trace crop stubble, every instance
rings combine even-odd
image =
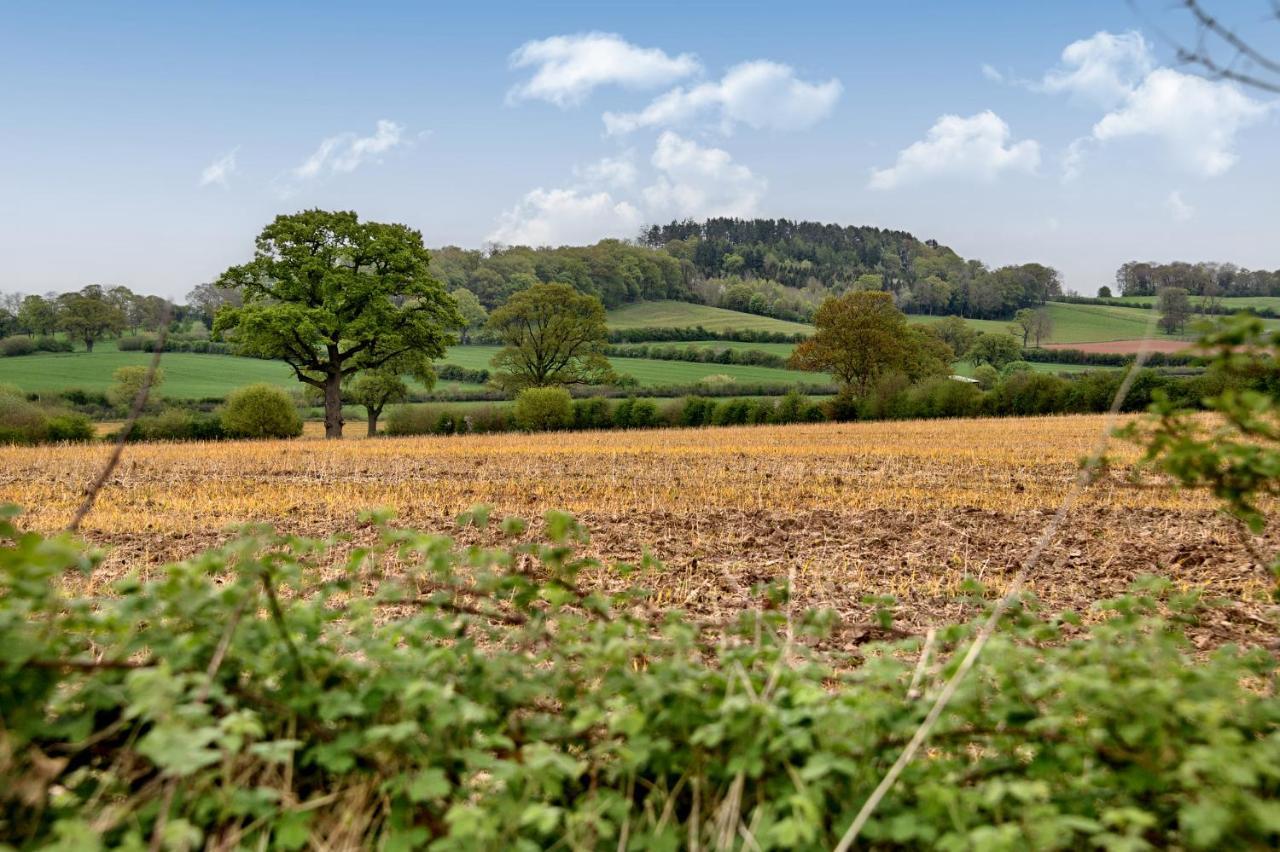
[[[865,595],[895,595],[899,622],[911,628],[968,613],[956,597],[965,579],[978,579],[998,594],[1072,483],[1079,461],[1098,440],[1102,416],[928,421],[715,429],[349,440],[132,445],[82,530],[86,538],[112,551],[92,584],[99,587],[131,564],[157,565],[219,542],[233,523],[268,522],[286,531],[315,536],[342,529],[363,536],[355,517],[362,508],[390,507],[401,524],[487,541],[492,535],[455,529],[452,518],[476,503],[492,504],[498,514],[536,518],[551,507],[572,512],[593,531],[589,551],[607,560],[637,560],[647,548],[665,567],[642,578],[669,605],[716,616],[755,603],[752,586],[794,573],[798,603],[834,607],[858,621],[866,617]],[[1157,573],[1237,602],[1214,613],[1195,633],[1206,644],[1232,639],[1265,641],[1266,580],[1206,496],[1127,481],[1136,448],[1116,443],[1111,471],[1088,490],[1028,584],[1048,608],[1085,611],[1096,599],[1120,593],[1143,573]],[[25,506],[24,524],[48,532],[65,524],[108,451],[102,447],[0,448],[0,500]]]

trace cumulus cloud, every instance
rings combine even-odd
[[[641,212],[627,201],[616,200],[607,191],[591,192],[573,188],[548,190],[537,188],[526,194],[523,199],[500,217],[499,226],[487,237],[490,241],[510,245],[540,246],[590,243],[606,237],[629,237],[635,234],[642,222]]]
[[[682,54],[673,57],[656,48],[642,48],[629,43],[617,34],[593,32],[580,34],[555,36],[541,40],[527,42],[512,53],[509,60],[512,69],[534,68],[532,77],[510,90],[507,100],[532,99],[544,100],[563,108],[579,104],[597,87],[611,85],[640,89],[665,85],[699,71],[701,66],[694,55]]]
[[[1040,160],[1039,144],[1033,140],[1012,142],[1009,126],[991,110],[968,117],[945,115],[940,117],[929,131],[925,139],[914,143],[901,151],[893,167],[873,170],[869,186],[874,189],[887,190],[906,184],[941,178],[975,179],[989,181],[1006,172],[1035,172]]]
[[[581,181],[577,185],[552,189],[538,188],[526,194],[517,204],[500,216],[499,224],[487,239],[497,243],[539,246],[594,242],[605,237],[634,237],[642,223],[673,218],[755,215],[767,184],[722,149],[700,145],[669,130],[660,135],[649,163],[653,167],[652,182],[638,190],[626,191],[638,183],[639,170],[628,153],[615,158],[606,158],[574,171]]]
[[[1185,201],[1179,191],[1171,191],[1167,197],[1166,202],[1166,206],[1172,218],[1176,221],[1188,221],[1194,214],[1194,208]]]
[[[707,112],[713,112],[726,131],[738,122],[757,129],[794,130],[808,128],[829,115],[843,89],[838,78],[816,83],[800,80],[790,66],[765,60],[741,63],[730,69],[720,81],[704,83],[688,88],[678,87],[659,96],[641,111],[630,113],[606,112],[603,117],[607,132],[611,134],[623,134],[647,127],[666,127],[684,124]]]
[[[309,158],[291,172],[296,180],[308,180],[318,177],[326,172],[335,173],[350,173],[365,162],[402,144],[404,127],[392,121],[380,119],[376,124],[375,132],[370,136],[360,136],[353,131],[326,138]]]
[[[1149,45],[1140,33],[1133,31],[1117,34],[1101,31],[1088,38],[1075,41],[1062,50],[1060,66],[1049,71],[1035,88],[1052,93],[1068,93],[1078,98],[1107,107],[1119,103],[1129,96],[1135,86],[1153,70],[1154,62]]]
[[[1100,143],[1127,137],[1154,137],[1162,141],[1175,161],[1191,173],[1206,177],[1218,176],[1229,169],[1238,160],[1234,152],[1235,137],[1239,130],[1261,120],[1269,111],[1268,105],[1251,99],[1229,83],[1210,80],[1162,67],[1151,72],[1128,96],[1120,107],[1106,115],[1093,126],[1092,137]]]
[[[755,215],[767,183],[745,166],[734,162],[730,154],[722,149],[704,146],[666,130],[659,138],[651,162],[659,173],[656,182],[643,190],[643,198],[652,218],[672,218],[745,217]]]
[[[229,177],[237,171],[237,156],[239,148],[238,146],[215,160],[203,169],[199,181],[200,187],[216,184],[226,187]]]
[[[577,175],[590,184],[621,188],[632,187],[637,180],[638,172],[632,152],[629,151],[616,157],[604,157],[597,161],[574,171]]]

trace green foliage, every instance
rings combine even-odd
[[[1267,519],[1262,503],[1280,493],[1280,364],[1280,331],[1268,331],[1257,318],[1242,315],[1222,322],[1202,337],[1199,345],[1212,353],[1210,369],[1223,381],[1219,391],[1200,400],[1202,406],[1218,416],[1212,419],[1194,416],[1185,401],[1175,400],[1163,391],[1157,392],[1150,419],[1133,423],[1122,433],[1146,446],[1145,462],[1169,475],[1182,486],[1206,489],[1221,501],[1226,510],[1247,528],[1246,539],[1276,578],[1275,597],[1280,601],[1280,558],[1261,553],[1261,543],[1251,541],[1249,536],[1263,533]]]
[[[572,404],[572,428],[576,430],[607,429],[613,427],[613,420],[610,409],[610,401],[602,397],[590,397],[590,398],[574,400]]]
[[[569,428],[573,422],[573,402],[567,390],[559,387],[531,387],[520,391],[516,398],[513,408],[513,419],[517,427],[526,431],[553,431]]]
[[[1011,334],[991,333],[983,333],[978,336],[965,354],[966,359],[976,364],[988,364],[997,369],[1001,369],[1007,364],[1020,358],[1021,348],[1017,340]]]
[[[985,391],[990,390],[1000,381],[1000,373],[996,368],[989,364],[982,364],[977,366],[973,373],[973,378],[977,381],[980,388]]]
[[[20,336],[14,336],[0,339],[0,357],[16,357],[29,355],[39,350],[34,338]]]
[[[463,344],[468,343],[471,335],[481,330],[487,321],[488,313],[475,294],[465,288],[458,288],[451,291],[450,295],[454,300],[463,323],[460,330],[460,339]]]
[[[0,444],[34,444],[70,441],[77,442],[92,440],[94,436],[93,424],[86,415],[37,404],[28,400],[15,388],[0,385]]]
[[[132,407],[150,371],[150,366],[132,365],[117,368],[112,374],[113,382],[106,392],[107,400],[117,408],[128,409]],[[152,374],[148,395],[148,405],[154,405],[160,401],[159,386],[163,384],[165,376],[163,367],[157,367]]]
[[[644,429],[657,427],[660,423],[657,406],[652,400],[628,397],[617,404],[612,413],[612,418],[615,428],[625,429],[629,428]]]
[[[59,297],[57,304],[57,315],[58,327],[67,332],[68,336],[84,343],[87,350],[92,352],[95,344],[105,336],[122,331],[128,325],[125,313],[105,295],[100,287],[90,286],[77,293],[67,293]]]
[[[566,514],[547,513],[538,538],[498,548],[456,546],[448,537],[380,526],[371,543],[316,541],[251,529],[219,550],[116,581],[103,597],[67,594],[67,571],[93,572],[98,557],[67,539],[20,532],[7,509],[0,524],[0,711],[6,784],[0,786],[0,841],[32,848],[144,848],[147,844],[289,849],[315,845],[379,848],[710,848],[750,837],[749,849],[830,849],[917,726],[928,706],[911,691],[918,640],[865,645],[851,658],[830,638],[838,624],[830,611],[791,612],[763,600],[727,626],[709,625],[662,608],[638,587],[611,596],[586,589],[579,576],[602,567],[576,553],[587,533]],[[1090,625],[1037,613],[1033,602],[1012,611],[940,719],[926,757],[909,765],[864,832],[874,847],[912,849],[1273,848],[1280,839],[1280,704],[1266,682],[1277,673],[1273,656],[1228,648],[1198,655],[1176,626],[1204,607],[1194,595],[1174,594],[1166,581],[1153,581],[1100,607],[1109,616]],[[956,624],[937,633],[941,652],[964,648],[973,628]],[[914,685],[927,696],[939,687],[945,667]],[[479,506],[458,520],[487,527],[491,512]],[[527,524],[508,517],[500,530],[523,539]]]
[[[948,362],[953,355],[948,347],[935,336],[907,326],[905,315],[894,306],[891,295],[882,292],[856,291],[840,297],[826,299],[814,316],[816,331],[814,336],[798,345],[792,355],[789,364],[795,369],[830,372],[845,391],[856,396],[864,396],[879,376],[889,371],[902,371],[916,378],[948,372]]]
[[[260,383],[236,390],[229,395],[220,415],[222,428],[229,437],[246,438],[293,438],[302,433],[302,422],[293,399],[278,386]]]
[[[216,440],[227,437],[219,417],[178,408],[168,408],[155,415],[139,417],[129,437],[130,441],[187,441]]]
[[[1165,287],[1159,290],[1157,308],[1160,313],[1159,326],[1165,333],[1170,334],[1181,332],[1185,327],[1191,316],[1191,306],[1187,290],[1183,288],[1171,287]]]
[[[604,308],[598,298],[577,293],[569,284],[538,284],[517,293],[490,315],[486,329],[501,340],[503,347],[493,358],[494,380],[508,390],[579,384],[604,384],[615,378],[604,353],[607,337]]]
[[[396,360],[402,363],[401,373],[429,373],[431,360],[442,356],[452,339],[447,332],[463,325],[454,301],[429,271],[429,257],[419,233],[403,225],[359,221],[355,213],[312,210],[277,217],[257,238],[254,258],[246,264],[228,269],[218,282],[221,287],[240,291],[244,305],[219,308],[213,330],[231,337],[244,354],[286,360],[301,382],[325,389],[326,437],[342,437],[342,382],[362,370],[378,369]]]

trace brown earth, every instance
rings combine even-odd
[[[475,530],[457,531],[453,518],[476,503],[492,504],[496,514],[537,518],[550,507],[571,511],[592,530],[589,552],[606,560],[636,561],[648,551],[664,563],[639,581],[658,591],[660,603],[717,618],[760,602],[753,586],[793,575],[800,604],[835,608],[856,624],[869,619],[865,595],[894,595],[899,625],[912,630],[977,612],[959,596],[966,579],[982,581],[994,596],[1005,588],[1071,487],[1079,460],[1096,444],[1106,420],[1098,415],[1023,419],[934,421],[719,429],[362,440],[133,445],[84,526],[85,537],[111,551],[87,590],[101,591],[127,570],[149,571],[227,539],[230,524],[264,520],[290,532],[312,535],[349,530],[359,542],[374,533],[355,522],[360,509],[391,506],[399,524],[454,534],[463,542],[486,538]],[[1231,639],[1267,644],[1276,636],[1266,573],[1250,560],[1235,529],[1204,495],[1130,483],[1127,467],[1137,449],[1117,445],[1109,473],[1084,493],[1030,578],[1029,587],[1049,609],[1089,613],[1097,600],[1122,593],[1138,577],[1153,573],[1230,601],[1195,627],[1195,640],[1207,646]],[[108,447],[0,448],[0,499],[30,507],[25,523],[49,531],[65,525]],[[602,571],[594,581],[613,586],[621,581]]]
[[[1163,339],[1155,339],[1147,341],[1139,339],[1084,343],[1045,344],[1043,348],[1053,350],[1074,350],[1092,353],[1117,354],[1135,354],[1145,347],[1147,351],[1162,353],[1177,353],[1194,346],[1194,341],[1187,341]]]

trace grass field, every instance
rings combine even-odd
[[[610,362],[617,372],[631,375],[643,386],[692,385],[711,375],[726,375],[741,384],[790,384],[825,385],[831,382],[829,375],[753,366],[713,364],[629,358],[611,358]],[[452,348],[443,361],[472,369],[487,369],[494,354],[500,349],[496,346],[467,346]]]
[[[869,616],[862,595],[899,595],[898,616],[906,625],[971,616],[953,596],[968,579],[1002,589],[1075,479],[1078,461],[1096,441],[1106,421],[1097,415],[1027,419],[926,421],[859,424],[361,440],[138,445],[127,448],[122,471],[106,488],[83,531],[110,552],[92,583],[103,584],[130,562],[146,566],[190,554],[226,538],[227,525],[265,521],[307,536],[349,531],[359,543],[370,531],[357,523],[357,512],[377,506],[395,510],[398,524],[457,533],[451,519],[477,502],[494,506],[495,516],[538,518],[551,507],[573,511],[592,530],[590,553],[608,559],[637,560],[647,550],[665,564],[640,579],[672,606],[721,612],[749,601],[753,585],[795,572],[797,597],[805,605],[830,606],[857,621]],[[1137,448],[1117,443],[1110,472],[1084,494],[1030,585],[1046,609],[1086,610],[1098,597],[1114,595],[1155,565],[1181,588],[1200,587],[1248,603],[1214,615],[1214,630],[1256,630],[1249,618],[1264,606],[1266,578],[1249,565],[1234,531],[1204,495],[1130,485],[1127,468]],[[0,447],[0,499],[28,507],[22,523],[43,530],[61,529],[111,448],[103,446]],[[472,530],[459,533],[464,541],[495,542]],[[590,582],[620,582],[601,571]]]
[[[1223,306],[1242,310],[1252,308],[1269,308],[1275,310],[1280,310],[1280,297],[1226,297],[1219,300]],[[1158,300],[1158,296],[1130,296],[1117,298],[1127,303],[1138,305],[1154,305]],[[1193,307],[1199,303],[1199,296],[1190,296]]]
[[[737,330],[757,330],[786,333],[812,334],[812,326],[702,305],[676,301],[652,301],[623,306],[608,313],[608,324],[610,328],[620,329],[658,327],[695,327],[700,325],[712,331]]]

